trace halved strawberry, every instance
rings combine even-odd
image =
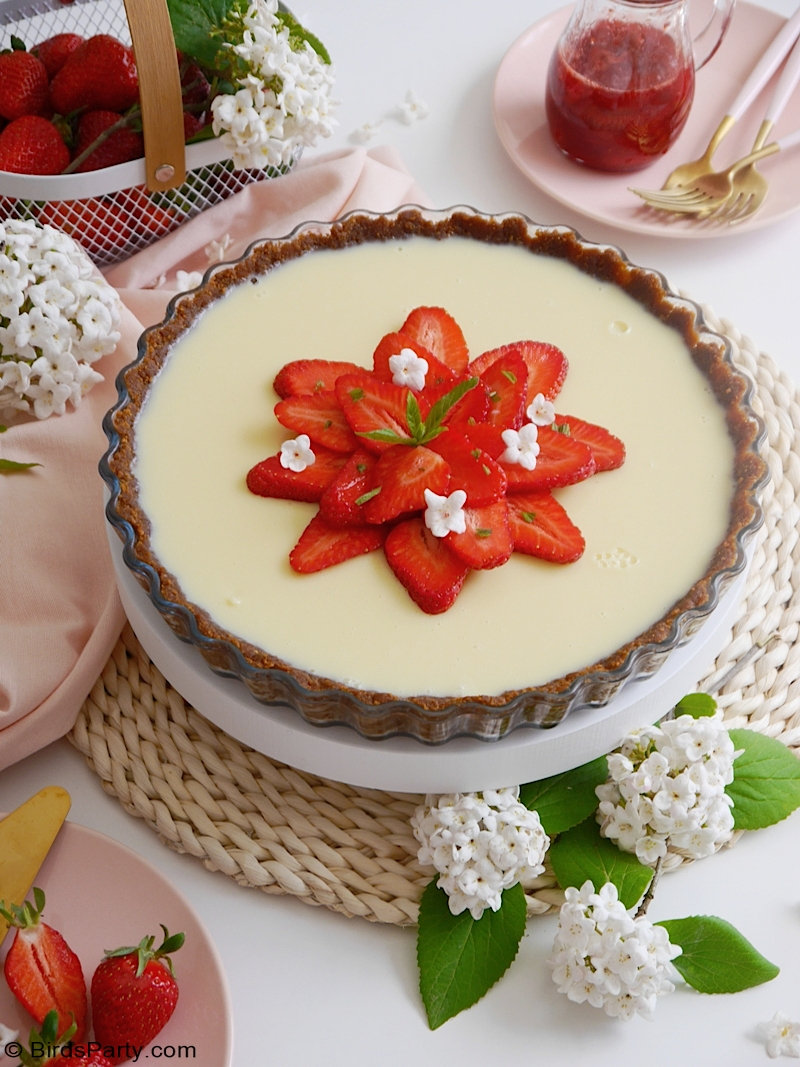
[[[371,372],[363,370],[340,376],[335,383],[335,393],[347,421],[362,446],[378,454],[397,443],[397,438],[408,439],[407,413],[410,390],[392,383],[377,381]],[[388,434],[390,439],[384,440],[366,436],[375,432]]]
[[[16,931],[4,963],[5,978],[13,995],[40,1026],[51,1011],[58,1012],[57,1029],[59,1033],[74,1023],[76,1040],[81,1040],[87,1032],[87,991],[80,960],[59,931],[41,919],[45,904],[45,893],[35,886],[32,901],[7,906],[0,900],[0,914]]]
[[[519,464],[500,462],[507,476],[509,494],[527,490],[547,490],[576,483],[586,479],[595,473],[595,464],[590,448],[578,440],[547,427],[540,427],[538,435],[540,450],[533,470],[527,470]]]
[[[469,360],[469,351],[461,328],[449,313],[442,308],[421,306],[412,310],[401,327],[400,332],[409,336],[418,342],[437,359],[460,375],[466,370]]]
[[[448,493],[460,488],[466,492],[468,505],[476,507],[495,502],[505,495],[507,483],[506,475],[502,467],[484,451],[470,442],[467,437],[455,430],[448,430],[434,439],[428,447],[442,455],[450,466],[450,481],[447,489]]]
[[[447,539],[448,544],[454,554],[471,568],[478,569],[489,569],[507,562],[514,549],[514,543],[508,518],[508,506],[504,498],[493,503],[479,507],[465,507],[466,529],[463,533],[449,533]]]
[[[332,526],[344,526],[359,525],[364,522],[363,499],[369,493],[371,472],[377,461],[377,457],[371,453],[359,450],[353,453],[322,494],[319,503],[319,514]]]
[[[314,449],[315,461],[300,472],[292,471],[283,467],[277,454],[261,461],[252,467],[245,478],[249,491],[261,496],[307,502],[318,502],[326,489],[347,461],[346,456],[318,446]]]
[[[509,523],[515,551],[556,563],[572,563],[581,556],[585,547],[585,541],[581,532],[571,520],[562,505],[548,492],[529,492],[507,497]]]
[[[525,340],[510,343],[488,351],[478,356],[469,364],[469,373],[481,376],[488,367],[498,359],[510,351],[514,351],[523,358],[528,368],[527,391],[528,404],[537,393],[542,393],[546,399],[553,400],[560,390],[566,377],[568,366],[566,356],[558,347],[548,342]]]
[[[278,395],[282,398],[299,394],[309,394],[334,390],[336,379],[343,374],[356,372],[364,369],[354,363],[317,359],[302,359],[289,362],[283,366],[273,381],[273,387]]]
[[[359,441],[353,433],[344,415],[334,391],[322,391],[311,394],[290,396],[278,401],[274,409],[275,416],[282,425],[299,433],[306,433],[313,442],[337,452],[349,454],[359,447]]]
[[[554,426],[563,434],[566,427],[570,437],[587,445],[592,453],[597,471],[606,471],[619,468],[625,461],[625,445],[619,438],[603,427],[569,415],[557,415]]]
[[[525,420],[527,401],[528,367],[520,353],[511,348],[488,365],[481,375],[480,380],[487,388],[489,399],[489,410],[485,421],[505,429],[517,429]]]
[[[365,525],[344,527],[331,525],[318,512],[307,525],[289,556],[290,566],[299,573],[312,573],[378,549],[383,545],[386,535],[383,527]]]
[[[450,479],[450,468],[445,459],[438,453],[424,446],[409,446],[400,444],[388,449],[381,455],[370,474],[369,481],[371,496],[363,505],[364,519],[370,523],[383,523],[424,508],[425,504],[424,492],[426,488],[440,495],[445,495]]]
[[[407,591],[414,602],[427,614],[438,614],[450,608],[456,599],[470,570],[469,566],[452,553],[443,539],[437,538],[428,530],[421,516],[414,516],[391,527],[384,544],[384,552],[391,570]]]

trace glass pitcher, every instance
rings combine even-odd
[[[687,0],[579,0],[549,62],[546,90],[546,111],[550,132],[557,146],[571,159],[597,170],[622,172],[640,169],[665,153],[674,142],[686,122],[694,96],[695,72],[714,55],[727,29],[736,0],[714,0],[714,9],[708,22],[693,42],[688,25]]]

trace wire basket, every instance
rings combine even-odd
[[[190,145],[184,144],[180,80],[172,31],[165,0],[26,0],[0,0],[0,48],[8,48],[12,35],[21,38],[28,48],[58,33],[109,34],[133,46],[139,75],[145,155],[142,159],[94,171],[66,175],[40,176],[0,172],[0,213],[6,217],[32,219],[55,226],[77,238],[98,266],[110,265],[142,249],[203,211],[254,182],[278,176],[286,171],[272,168],[236,169],[223,145],[216,138]]]

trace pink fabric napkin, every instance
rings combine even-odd
[[[143,327],[159,321],[176,287],[175,272],[205,271],[222,245],[224,260],[236,259],[256,238],[284,235],[304,220],[330,221],[353,209],[384,211],[426,199],[391,148],[344,150],[302,161],[290,175],[249,187],[128,260],[107,269],[104,275],[119,290],[124,305],[121,340],[115,352],[94,366],[105,376],[76,409],[66,415],[17,425],[0,437],[0,457],[42,464],[28,472],[0,476],[0,771],[70,731],[82,704],[103,669],[125,622],[118,598],[103,513],[103,485],[96,467],[107,445],[101,419],[116,400],[115,378],[119,369],[135,358],[137,341]]]

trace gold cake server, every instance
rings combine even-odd
[[[58,834],[71,806],[71,798],[66,790],[57,786],[50,786],[41,790],[0,821],[0,899],[6,908],[12,905],[21,905],[32,887],[37,874]],[[0,945],[8,930],[8,923],[0,915]]]

